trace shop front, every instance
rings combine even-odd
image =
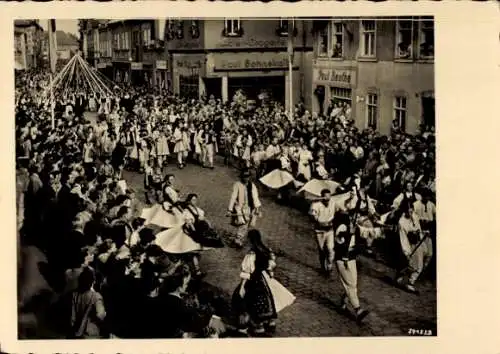
[[[230,101],[238,90],[241,90],[249,99],[258,100],[264,97],[288,105],[289,97],[289,62],[287,52],[271,53],[267,52],[263,53],[253,53],[213,53],[208,55],[207,62],[207,75],[204,81],[208,95],[212,90],[216,96],[220,96],[224,102]],[[296,103],[301,95],[301,75],[298,74],[298,67],[296,59],[292,66],[293,70],[292,77],[293,87],[298,88],[293,93],[293,99]],[[215,94],[217,91],[219,95]]]
[[[132,62],[130,65],[131,71],[131,75],[130,73],[131,79],[131,84],[134,85],[141,86],[146,84],[146,79],[147,77],[143,71],[144,66],[143,63],[139,62]]]
[[[143,65],[143,84],[146,86],[151,88],[154,87],[154,81],[155,77],[154,68],[154,63],[148,63],[144,62]]]
[[[113,62],[113,77],[115,82],[122,84],[128,84],[130,83],[131,63],[129,62],[122,62],[117,61]]]
[[[354,112],[354,108],[356,104],[355,88],[356,84],[356,69],[351,67],[322,64],[321,66],[318,65],[313,67],[313,97],[312,101],[313,111],[323,114],[327,114],[336,107],[343,106],[347,106],[351,108],[351,112]],[[353,115],[350,117],[356,119]]]
[[[205,71],[205,56],[202,54],[174,54],[172,59],[173,67],[173,92],[183,97],[198,98],[205,93],[203,85],[201,83],[203,82],[202,78]]]

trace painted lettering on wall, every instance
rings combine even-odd
[[[315,77],[314,75],[316,81],[326,82],[330,82],[348,84],[352,84],[353,80],[354,72],[349,70],[324,69],[320,68],[315,70]]]
[[[223,60],[215,65],[215,70],[230,70],[253,69],[271,69],[282,68],[284,69],[288,67],[288,60],[283,58],[284,59],[253,60],[249,59],[241,60]]]
[[[176,60],[175,61],[175,65],[179,68],[193,69],[194,68],[200,68],[202,67],[204,63],[201,59],[195,60],[178,59]]]
[[[175,49],[179,50],[180,49],[198,49],[202,47],[199,40],[193,41],[188,41],[182,40],[184,41],[178,40],[174,40],[176,41],[169,41],[167,45],[169,49],[173,50]]]
[[[268,40],[263,40],[252,38],[225,38],[222,42],[217,45],[218,48],[242,48],[246,47],[253,48],[268,48],[281,47],[286,46],[286,39],[281,39],[283,38]]]

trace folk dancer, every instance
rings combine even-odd
[[[351,305],[355,316],[358,322],[362,321],[369,313],[367,310],[361,308],[358,293],[357,283],[358,282],[356,258],[358,253],[357,250],[356,236],[351,232],[349,218],[347,214],[335,231],[335,244],[334,248],[335,254],[335,262],[340,279],[344,292],[341,302],[340,309],[346,313],[348,310],[348,305]]]
[[[249,228],[255,228],[257,216],[260,216],[260,212],[261,204],[257,187],[250,179],[250,172],[247,170],[243,170],[240,175],[240,181],[233,183],[232,194],[229,202],[228,209],[229,215],[232,216],[232,223],[237,229],[234,244],[238,247],[242,247],[245,236]]]
[[[173,136],[173,140],[175,144],[174,149],[174,153],[177,154],[177,158],[178,168],[181,169],[184,167],[184,158],[185,148],[183,140],[183,136],[181,128],[178,125],[174,130]]]
[[[261,336],[265,334],[274,332],[278,315],[276,304],[276,298],[270,287],[270,281],[273,275],[273,270],[276,266],[275,257],[274,253],[263,243],[261,235],[258,230],[249,230],[248,237],[252,249],[245,256],[242,262],[240,276],[240,282],[233,294],[232,300],[232,304],[235,311],[239,316],[239,325],[241,330],[247,332],[247,326],[250,325],[252,334],[256,336]]]
[[[335,202],[331,197],[331,192],[328,188],[321,191],[321,200],[312,203],[309,213],[314,223],[314,229],[319,255],[320,264],[322,272],[326,275],[330,273],[333,267],[334,253],[334,239],[333,222],[337,209]]]
[[[167,174],[165,177],[164,182],[165,184],[163,189],[164,201],[163,205],[168,209],[170,209],[178,204],[180,200],[178,193],[176,189],[174,189],[175,176],[171,174]]]
[[[157,165],[157,166],[162,167],[167,164],[168,160],[168,156],[170,153],[168,143],[168,139],[167,135],[165,131],[161,131],[159,134],[158,138],[156,141]]]
[[[214,169],[214,156],[216,149],[216,139],[215,134],[213,130],[209,130],[207,126],[203,139],[203,149],[202,147],[203,154],[202,165],[207,168]]]
[[[408,203],[401,204],[402,215],[398,222],[399,236],[402,250],[408,261],[408,266],[399,272],[397,279],[397,284],[404,286],[409,292],[417,292],[415,284],[421,274],[429,263],[432,256],[432,242],[430,238],[422,232],[419,219],[413,208],[413,204]],[[406,285],[404,281],[405,275],[409,276]]]

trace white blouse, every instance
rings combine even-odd
[[[241,269],[240,278],[249,280],[251,275],[255,270],[255,268],[256,254],[253,252],[249,252],[244,258],[241,265]]]

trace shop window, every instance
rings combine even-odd
[[[242,35],[242,30],[241,23],[240,19],[237,19],[233,18],[231,19],[225,19],[224,22],[224,36],[231,37],[238,37]]]
[[[396,58],[401,59],[408,59],[412,58],[413,50],[413,20],[400,20],[396,22]]]
[[[407,98],[404,96],[396,96],[394,99],[394,106],[393,127],[395,130],[399,130],[403,132],[407,131],[406,130],[407,108]]]
[[[377,129],[378,113],[378,95],[373,93],[371,93],[367,95],[367,123],[368,127],[373,129]]]
[[[361,47],[361,56],[367,58],[375,58],[376,52],[376,22],[373,20],[361,20],[361,42],[360,40]]]
[[[434,58],[434,22],[432,18],[428,19],[421,19],[419,22],[419,57],[423,59],[430,59]]]
[[[198,98],[199,94],[199,77],[200,76],[192,74],[194,75],[179,76],[179,89],[181,97]]]
[[[330,97],[334,104],[341,103],[345,103],[349,105],[350,107],[352,100],[352,90],[348,88],[332,87],[331,88],[331,93]]]

